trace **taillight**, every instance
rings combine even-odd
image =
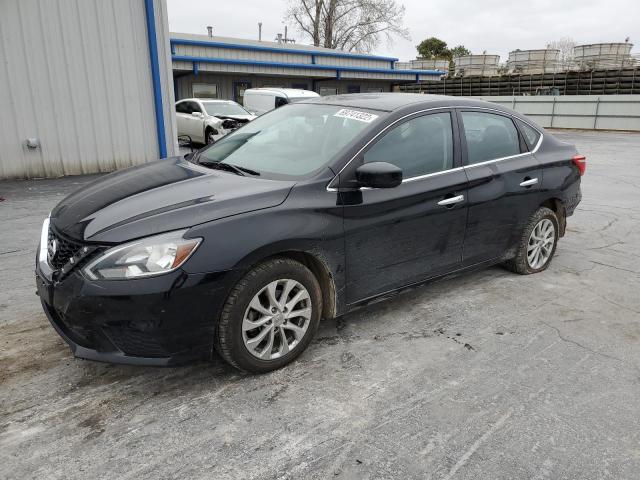
[[[573,163],[577,166],[579,170],[580,176],[584,175],[586,168],[586,157],[583,155],[576,155],[572,157],[572,159]]]

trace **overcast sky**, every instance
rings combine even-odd
[[[405,25],[410,30],[411,41],[396,39],[392,45],[381,44],[374,52],[408,60],[416,56],[415,46],[424,38],[435,36],[444,40],[451,46],[462,44],[475,53],[499,54],[502,61],[506,61],[509,50],[545,48],[547,42],[569,36],[579,43],[623,42],[628,36],[635,45],[633,54],[640,53],[640,0],[518,0],[511,2],[507,0],[405,0],[400,2],[406,6]],[[283,19],[287,0],[244,0],[228,1],[206,0],[168,0],[169,24],[171,32],[206,33],[206,25],[213,25],[214,35],[257,39],[259,21],[263,22],[263,40],[273,40],[277,33],[284,31]],[[297,39],[297,43],[310,43],[289,24],[290,36]]]

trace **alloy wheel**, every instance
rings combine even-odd
[[[248,351],[254,356],[263,360],[271,360],[282,357],[287,354],[298,346],[306,333],[312,318],[312,309],[311,298],[308,291],[300,282],[290,279],[281,279],[272,282],[265,286],[254,296],[246,310],[242,324],[242,332],[244,344]]]
[[[549,260],[553,251],[555,239],[555,228],[553,222],[547,218],[542,218],[533,229],[529,238],[527,248],[527,259],[529,266],[533,269],[537,270],[543,267]]]

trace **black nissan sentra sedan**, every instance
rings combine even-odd
[[[167,365],[212,354],[214,347],[227,362],[246,372],[267,372],[293,361],[310,343],[321,319],[339,316],[375,298],[446,275],[500,263],[519,275],[545,271],[566,228],[566,221],[581,199],[580,180],[587,163],[572,145],[563,143],[527,118],[494,104],[460,98],[394,93],[335,96],[298,102],[266,114],[196,154],[153,162],[107,175],[62,200],[44,222],[37,259],[37,286],[42,305],[55,330],[67,341],[77,358],[145,365]]]

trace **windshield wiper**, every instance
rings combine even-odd
[[[225,163],[225,165],[228,165],[241,171],[253,176],[260,176],[260,172],[244,167],[239,166]]]
[[[259,172],[246,168],[227,163],[212,161],[202,160],[197,163],[208,168],[223,170],[231,172],[244,177],[246,173],[253,176],[258,176],[261,174]]]

